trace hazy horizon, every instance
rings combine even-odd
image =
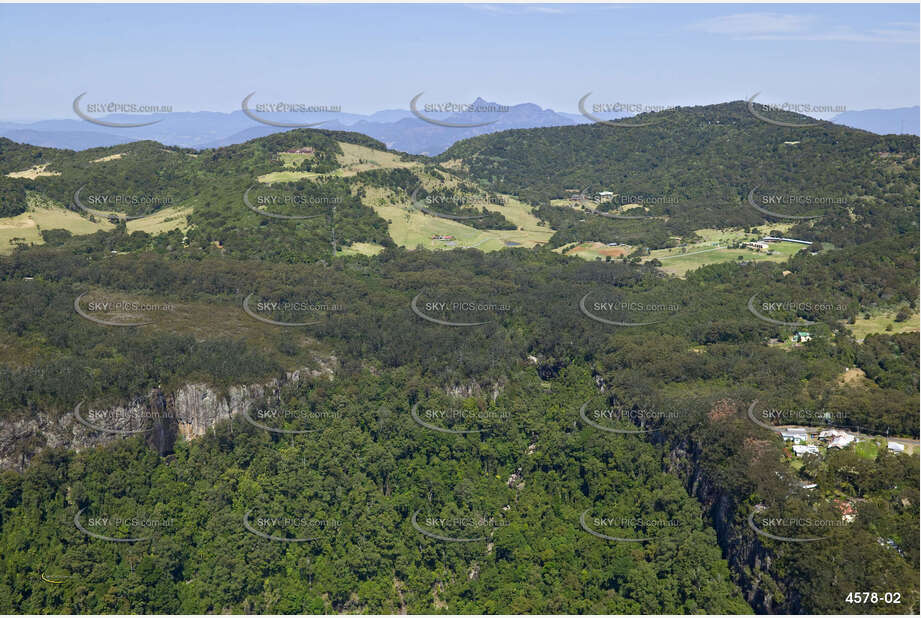
[[[0,4],[0,17],[8,34],[0,45],[7,62],[0,81],[3,121],[18,122],[77,118],[72,109],[74,98],[86,91],[84,103],[109,101],[171,107],[173,112],[235,112],[246,95],[255,91],[254,101],[340,106],[342,113],[367,115],[384,110],[407,110],[411,98],[424,91],[421,103],[487,101],[508,104],[532,103],[561,113],[578,114],[577,100],[590,91],[594,102],[652,106],[693,106],[744,100],[759,92],[759,103],[789,103],[859,110],[913,107],[919,102],[918,4],[795,5],[552,5],[453,5],[38,5]],[[838,112],[811,114],[827,120]]]

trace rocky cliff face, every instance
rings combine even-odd
[[[0,468],[22,471],[33,457],[43,449],[60,447],[77,451],[105,444],[139,433],[147,433],[150,445],[161,453],[170,448],[177,434],[189,439],[201,436],[218,422],[232,417],[262,399],[274,399],[284,385],[309,377],[331,376],[335,358],[322,361],[319,369],[300,369],[286,373],[285,377],[258,384],[233,386],[222,390],[200,383],[188,384],[171,393],[164,393],[157,389],[122,405],[103,409],[87,407],[84,403],[64,415],[42,412],[5,420],[0,426]]]
[[[758,536],[745,525],[739,525],[737,514],[739,506],[736,500],[703,472],[700,463],[700,446],[686,438],[668,452],[667,471],[684,481],[687,491],[699,501],[708,515],[715,530],[724,555],[746,600],[758,614],[797,612],[790,608],[791,602],[784,603],[785,594],[771,576],[772,558],[758,540]]]
[[[463,398],[478,397],[482,398],[489,397],[494,404],[504,386],[499,380],[490,385],[486,385],[486,387],[474,382],[467,384],[457,384],[445,387],[445,393],[454,398]],[[488,387],[491,386],[491,391]]]

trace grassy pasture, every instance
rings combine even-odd
[[[102,230],[111,230],[115,226],[99,216],[94,222],[88,218],[54,203],[39,195],[30,193],[28,197],[29,206],[27,211],[16,216],[0,219],[0,254],[10,254],[17,244],[43,244],[41,230],[64,229],[75,235],[87,235]],[[186,216],[191,212],[191,208],[175,206],[162,210],[143,218],[126,222],[128,232],[140,231],[155,234],[176,228],[183,229],[187,227]]]
[[[381,217],[388,221],[388,232],[396,244],[412,249],[420,246],[432,250],[444,250],[460,248],[477,248],[483,251],[492,251],[517,246],[529,248],[549,240],[553,233],[549,228],[538,225],[538,220],[531,212],[528,206],[510,197],[506,197],[504,205],[482,204],[491,210],[499,212],[520,229],[512,230],[480,230],[456,221],[426,214],[414,208],[405,195],[395,196],[392,192],[374,187],[367,187],[364,203],[375,210]],[[455,236],[453,241],[432,240],[433,235]],[[481,205],[471,204],[477,208]]]
[[[896,323],[895,318],[897,314],[897,310],[870,312],[870,317],[865,319],[863,311],[859,315],[854,324],[846,325],[856,339],[861,342],[868,334],[893,334],[920,331],[919,322],[921,316],[916,310],[906,321]],[[886,329],[891,326],[891,330]]]

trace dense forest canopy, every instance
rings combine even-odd
[[[0,258],[0,446],[13,467],[0,473],[0,609],[7,612],[146,613],[752,613],[918,612],[918,455],[889,451],[886,438],[919,439],[918,332],[857,332],[878,313],[918,314],[918,142],[907,138],[869,134],[829,124],[794,130],[759,122],[735,103],[662,112],[653,126],[623,130],[601,125],[510,131],[464,140],[436,159],[389,153],[382,143],[353,133],[295,130],[220,149],[197,151],[144,142],[74,153],[0,141],[0,217],[20,214],[36,193],[88,219],[73,194],[171,194],[187,210],[185,229],[129,233],[125,220],[90,235],[43,229],[44,246],[21,247]],[[790,234],[830,246],[799,251],[783,262],[709,264],[676,278],[637,256],[594,262],[559,254],[554,247],[609,235],[643,248],[665,247],[704,228],[750,227],[776,222],[746,202],[755,187],[762,191],[842,196],[847,205],[793,225]],[[251,404],[185,439],[172,416],[145,418],[141,431],[75,452],[52,438],[82,404],[87,415],[127,403],[156,411],[191,382],[219,393],[274,380]],[[507,207],[512,195],[525,200],[554,236],[532,249],[424,251],[397,246],[378,204],[430,209],[481,232],[520,228],[522,214]],[[859,432],[874,439],[799,456],[776,434],[791,418],[820,430]],[[617,219],[618,202],[591,202],[590,211],[550,202],[587,188],[678,199],[649,204],[642,219]],[[847,591],[898,591],[900,605],[854,606]],[[816,532],[795,525],[784,534],[770,522],[827,522],[816,542],[782,541]],[[6,174],[44,164],[54,175],[10,179]],[[379,244],[377,256],[346,253],[342,246]],[[387,169],[370,164],[370,152],[391,158]],[[116,301],[163,311],[110,309]],[[139,204],[122,214],[149,215]],[[296,161],[279,155],[310,150]]]

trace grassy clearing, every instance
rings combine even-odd
[[[871,387],[875,384],[866,377],[865,371],[855,367],[853,367],[845,370],[839,378],[839,384],[854,387],[864,386]]]
[[[99,158],[91,161],[93,163],[98,163],[110,161],[119,159],[125,156],[125,153],[119,153]]]
[[[133,328],[189,335],[200,341],[219,338],[242,340],[282,363],[286,367],[300,366],[311,357],[309,352],[320,347],[311,335],[311,326],[286,328],[263,323],[253,319],[243,311],[242,302],[201,302],[99,289],[95,289],[88,292],[81,300],[81,308],[92,316],[108,321],[127,323],[152,322],[146,325],[134,327],[119,327],[129,331]],[[152,311],[88,311],[90,302],[108,302],[134,302],[160,306],[169,305],[168,309]],[[286,339],[295,343],[301,352],[293,358],[280,353],[278,347],[280,331]],[[78,320],[89,328],[116,328],[96,324],[79,316]]]
[[[464,169],[464,165],[462,159],[451,159],[441,163],[441,166],[447,169],[451,170],[460,171]]]
[[[432,250],[446,250],[460,248],[477,248],[483,251],[492,251],[519,246],[529,248],[549,240],[553,233],[549,228],[538,225],[538,220],[531,212],[530,207],[510,197],[506,197],[504,205],[484,204],[491,210],[499,212],[521,229],[509,230],[479,230],[455,221],[426,214],[414,208],[405,195],[396,196],[390,191],[373,187],[366,187],[365,204],[372,208],[389,223],[388,232],[396,244],[412,249],[419,247]],[[431,239],[435,235],[454,236],[454,240],[444,241]]]
[[[313,172],[289,170],[268,173],[256,178],[259,182],[267,184],[293,182],[300,180],[311,180],[315,181],[324,176],[343,177],[350,177],[362,172],[376,169],[423,168],[422,163],[401,161],[397,154],[381,151],[358,145],[338,142],[344,153],[336,156],[340,167],[332,172],[322,174]],[[278,153],[279,158],[283,161],[285,168],[296,168],[304,160],[315,155],[307,154]]]
[[[717,242],[720,244],[728,244],[735,241],[759,238],[769,235],[771,231],[778,231],[785,236],[794,225],[790,223],[768,223],[756,227],[757,232],[753,234],[739,228],[722,229],[708,228],[703,228],[695,231],[696,235],[701,238],[703,243],[708,243]]]
[[[10,254],[17,244],[42,244],[41,230],[65,229],[76,235],[92,234],[100,230],[111,230],[114,226],[105,221],[92,222],[76,213],[65,209],[31,192],[28,196],[29,205],[27,211],[16,216],[0,219],[0,254]]]
[[[737,259],[739,255],[747,256],[751,254],[766,257],[771,257],[766,254],[747,249],[733,250],[726,249],[726,251],[737,251],[737,253],[723,254],[716,250],[738,242],[757,240],[775,231],[785,234],[791,228],[793,224],[765,224],[756,228],[753,234],[746,229],[736,228],[724,229],[704,228],[695,230],[694,235],[701,240],[687,243],[682,246],[666,249],[653,250],[646,260],[657,259],[661,260],[666,259],[676,262],[681,258],[692,255],[703,255],[707,257],[691,259],[689,263],[694,267],[709,263],[717,263]],[[772,251],[788,254],[794,253],[805,246],[795,243],[772,243]],[[706,256],[705,251],[711,254]]]
[[[388,232],[396,244],[412,249],[420,246],[432,250],[445,250],[459,248],[478,248],[484,251],[492,251],[514,246],[531,247],[549,240],[554,231],[540,224],[529,206],[507,195],[503,204],[471,203],[473,207],[483,206],[500,213],[518,229],[512,230],[479,230],[459,222],[426,214],[413,208],[405,194],[398,196],[391,191],[376,187],[364,187],[366,192],[363,202],[389,223]],[[337,157],[341,168],[329,174],[294,171],[277,171],[258,177],[261,183],[291,182],[303,179],[316,180],[323,176],[349,177],[364,171],[379,169],[413,169],[422,176],[423,185],[429,190],[439,187],[455,188],[460,181],[452,175],[440,180],[421,175],[423,164],[413,161],[402,161],[399,155],[352,144],[340,143],[343,153]],[[345,255],[374,255],[383,249],[378,245],[367,243],[358,243],[342,249]],[[433,240],[433,236],[454,236],[452,241]]]
[[[374,243],[358,242],[348,246],[343,246],[340,255],[346,256],[353,255],[359,255],[372,256],[376,255],[384,250],[384,246]]]
[[[305,160],[314,156],[313,154],[299,153],[278,153],[279,160],[281,160],[285,168],[297,168]]]
[[[865,440],[864,441],[856,442],[854,447],[856,454],[860,457],[871,461],[876,459],[880,447],[874,440]]]
[[[282,183],[295,182],[303,179],[312,180],[316,180],[323,176],[332,176],[339,175],[338,171],[325,174],[321,174],[312,172],[300,171],[281,171],[277,172],[272,172],[257,177],[258,182],[266,184]]]
[[[871,312],[869,318],[865,318],[863,313],[856,319],[855,324],[847,324],[846,326],[858,341],[863,341],[868,334],[893,334],[919,331],[919,321],[921,321],[921,315],[916,311],[906,320],[902,322],[895,322],[897,310],[883,311]]]
[[[619,245],[615,247],[609,247],[605,243],[597,242],[585,242],[581,243],[571,243],[553,250],[567,256],[579,257],[589,261],[593,261],[598,259],[605,260],[609,257],[613,260],[626,256],[634,251],[634,247],[627,245]]]
[[[141,231],[154,235],[174,229],[188,229],[187,217],[192,211],[192,207],[185,207],[173,206],[159,211],[149,216],[134,220],[127,221],[126,226],[129,233],[136,231]]]
[[[0,254],[11,254],[17,244],[43,244],[41,230],[62,229],[70,231],[74,236],[92,234],[101,230],[108,231],[115,227],[104,218],[97,218],[95,222],[75,212],[68,210],[37,194],[31,193],[27,196],[29,205],[27,211],[14,217],[0,219]],[[142,219],[128,221],[126,225],[128,232],[140,231],[155,234],[176,228],[181,229],[187,228],[187,216],[192,209],[175,206],[165,209]]]
[[[667,273],[682,276],[691,270],[710,264],[740,261],[756,261],[783,262],[805,246],[797,243],[778,242],[772,243],[770,253],[758,251],[751,249],[728,249],[721,245],[713,246],[709,243],[690,246],[683,249],[668,249],[652,251],[644,260],[658,259],[662,262],[661,270]]]
[[[43,345],[46,340],[42,334],[35,334],[27,339],[18,337],[14,334],[5,330],[0,333],[0,357],[4,366],[19,368],[47,363],[54,359],[54,354],[50,347]]]
[[[50,163],[46,163],[21,171],[8,173],[7,176],[13,178],[17,178],[34,179],[43,176],[60,176],[61,172],[46,172],[45,170]]]
[[[344,153],[337,157],[338,161],[343,168],[360,171],[382,168],[388,169],[403,168],[409,169],[423,167],[422,163],[413,161],[402,161],[397,154],[390,152],[377,150],[354,144],[338,142]]]

